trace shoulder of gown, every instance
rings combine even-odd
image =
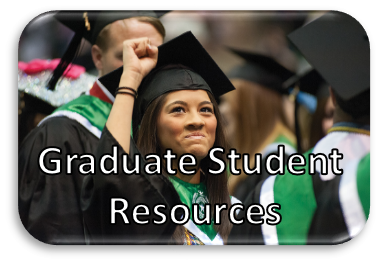
[[[80,208],[79,198],[82,181],[84,176],[79,174],[77,169],[79,164],[84,161],[73,160],[72,165],[72,174],[66,174],[66,158],[63,158],[68,154],[77,154],[92,153],[96,147],[98,139],[89,132],[81,125],[75,121],[64,117],[54,117],[46,121],[36,128],[27,136],[19,147],[18,160],[18,202],[20,218],[27,231],[34,237],[43,242],[51,244],[84,244],[84,238],[82,214]],[[51,159],[61,159],[61,173],[54,175],[47,175],[39,168],[39,157],[42,151],[49,147],[59,148],[61,153],[52,152],[46,155],[45,160],[46,167],[51,170],[55,169],[55,164],[47,161]]]
[[[127,176],[123,171],[123,156],[127,157],[126,153],[105,126],[96,153],[96,162],[98,163],[103,155],[113,153],[113,147],[116,147],[118,164],[117,165],[117,173],[113,173],[106,175],[99,170],[93,175],[89,175],[85,177],[82,191],[81,204],[84,215],[84,219],[86,228],[86,242],[92,244],[167,244],[169,243],[177,225],[172,222],[170,211],[174,206],[181,203],[179,196],[172,184],[164,175],[147,175],[144,170],[145,162],[144,158],[140,156],[138,149],[132,139],[126,166],[131,170],[135,167],[135,155],[139,154],[139,163],[140,173],[135,173]],[[129,224],[126,224],[122,215],[117,213],[115,216],[115,223],[111,223],[111,198],[117,198],[126,200],[128,207],[124,212]],[[148,220],[148,223],[143,225],[135,222],[133,216],[133,208],[139,205],[146,205],[149,209],[149,215],[145,216],[139,216],[140,221]],[[163,219],[159,215],[154,213],[154,207],[157,205],[164,205],[159,211],[166,215],[166,221],[160,224],[155,224],[153,220],[160,221]],[[113,166],[111,159],[105,162],[105,167],[109,169]],[[177,209],[176,214],[177,219],[181,218],[181,212]],[[117,206],[123,206],[123,203]]]

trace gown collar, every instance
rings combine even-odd
[[[331,129],[328,130],[328,133],[335,132],[335,131],[350,132],[368,135],[370,136],[370,125],[358,124],[359,123],[349,122],[338,122],[333,125]]]

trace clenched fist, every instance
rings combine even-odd
[[[143,79],[156,65],[158,57],[158,48],[150,44],[149,38],[143,38],[125,40],[123,43],[123,73],[120,82],[120,86],[127,86],[132,88],[137,89]]]

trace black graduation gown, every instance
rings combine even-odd
[[[274,154],[279,154],[276,152],[269,152],[266,156],[262,157],[261,164],[262,168],[262,172],[260,175],[256,175],[248,176],[245,180],[238,184],[236,190],[234,194],[237,198],[244,202],[244,208],[248,208],[252,204],[260,204],[260,191],[263,183],[270,175],[265,169],[266,163],[266,159],[269,155]],[[234,225],[229,236],[227,244],[231,244],[248,245],[252,244],[259,245],[264,245],[264,241],[261,228],[261,225],[256,225],[252,224],[245,220],[244,223],[240,225]],[[279,167],[279,161],[275,159],[271,161],[271,168],[275,168]],[[245,219],[245,210],[241,210],[237,217],[237,219]],[[262,217],[256,216],[251,218],[256,221],[260,221]],[[289,155],[285,153],[284,158],[284,165],[287,160]]]
[[[122,158],[126,154],[122,148],[105,126],[100,140],[96,154],[96,162],[99,164],[101,157],[106,154],[113,154],[112,147],[117,145],[118,159],[118,174],[103,175],[101,170],[97,168],[97,174],[86,176],[83,183],[82,196],[81,202],[86,229],[86,239],[88,243],[93,244],[168,244],[177,225],[170,220],[170,211],[173,206],[177,204],[182,204],[180,198],[172,184],[164,175],[145,175],[144,170],[145,162],[144,157],[140,157],[140,174],[126,175],[123,173]],[[111,223],[111,198],[120,198],[128,200],[128,206],[125,212],[129,223],[125,224],[121,215],[117,214],[115,218],[115,224]],[[146,216],[139,216],[139,221],[149,220],[148,224],[144,225],[136,224],[132,217],[133,208],[140,203],[148,206],[151,215]],[[137,148],[133,140],[131,140],[130,153],[128,156],[128,167],[131,169],[135,168],[134,156],[139,153]],[[160,211],[166,215],[166,221],[160,225],[154,224],[153,220],[162,221],[161,217],[154,213],[154,205],[162,204],[166,206],[165,210],[161,207]],[[108,169],[112,168],[112,161],[108,160],[104,166]],[[181,210],[176,210],[176,218],[180,219],[182,214]]]
[[[328,244],[332,245],[347,242],[350,238],[341,208],[339,197],[339,188],[341,176],[337,176],[333,179],[323,183],[324,187],[321,192],[316,194],[316,199],[317,207],[311,223],[308,235],[307,244]]]
[[[318,173],[310,175],[303,175],[303,177],[311,177],[312,179],[313,191],[316,197],[317,207],[309,228],[307,244],[311,244],[315,245],[318,243],[327,244],[339,239],[348,237],[348,234],[340,207],[340,203],[338,199],[338,186],[340,182],[340,176],[336,176],[332,181],[322,181]],[[228,244],[242,244],[265,245],[261,225],[250,224],[247,220],[241,225],[234,225],[231,232],[228,240]],[[251,204],[260,203],[260,195],[262,186],[265,180],[265,179],[257,184],[247,197],[244,203],[244,209],[248,208]],[[245,210],[241,210],[236,219],[240,219],[245,217],[246,212]],[[256,221],[260,220],[260,216],[255,216],[251,218]]]
[[[261,163],[262,173],[258,175],[252,175],[247,177],[237,185],[234,195],[236,198],[242,201],[245,201],[249,195],[260,182],[262,182],[267,179],[270,175],[265,169],[266,165],[266,158],[270,155],[274,154],[276,155],[279,153],[275,152],[271,152],[266,155],[267,156],[262,157]],[[275,159],[273,159],[270,164],[271,168],[278,168],[279,166],[279,161]],[[285,165],[289,156],[286,152],[284,158],[284,163]]]
[[[18,167],[19,178],[18,179],[18,187],[19,191],[18,202],[20,218],[27,231],[35,238],[43,242],[51,244],[85,244],[84,234],[83,219],[80,204],[80,192],[84,176],[78,172],[78,165],[89,161],[76,159],[72,161],[72,174],[67,174],[66,154],[76,154],[81,155],[85,153],[94,153],[98,144],[99,139],[91,133],[79,123],[66,117],[54,117],[45,121],[38,127],[33,130],[25,139],[19,148]],[[47,161],[53,158],[62,160],[61,165],[61,173],[54,175],[47,175],[40,169],[38,163],[41,152],[48,147],[57,147],[61,149],[61,154],[53,152],[45,156],[45,163],[47,168],[54,169],[55,165]]]

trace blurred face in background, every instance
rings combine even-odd
[[[324,116],[322,122],[322,127],[324,134],[327,134],[329,129],[333,126],[333,120],[334,112],[335,108],[332,100],[330,96],[325,106],[324,112]]]
[[[237,112],[236,114],[236,109],[234,106],[234,102],[237,101],[236,95],[238,90],[234,90],[220,97],[221,103],[220,101],[219,108],[220,112],[223,118],[225,130],[225,134],[228,141],[231,146],[234,141],[234,136],[236,133],[236,118]]]
[[[93,45],[92,50],[92,54],[94,63],[99,72],[99,76],[102,76],[122,66],[123,66],[123,42],[126,40],[147,37],[150,39],[152,45],[159,46],[163,43],[163,36],[158,32],[154,26],[148,23],[138,21],[137,19],[131,18],[130,19],[118,20],[105,27],[103,30],[107,30],[107,48],[102,48],[96,45]]]

